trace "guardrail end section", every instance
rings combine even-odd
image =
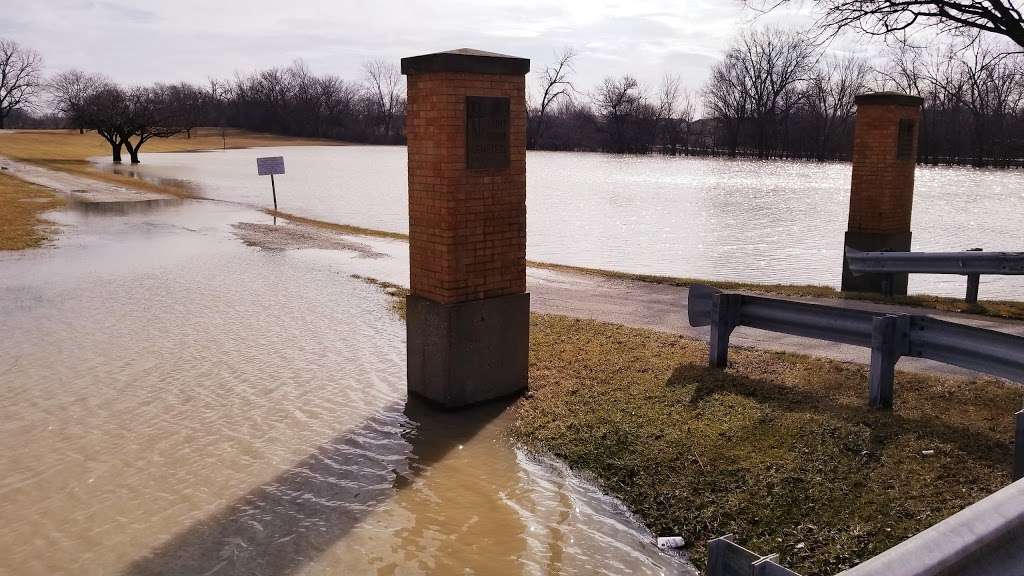
[[[726,368],[728,361],[728,350],[730,337],[732,332],[739,322],[740,312],[743,305],[743,296],[735,293],[719,293],[712,295],[711,327],[709,343],[709,363],[711,367]]]
[[[708,561],[707,576],[800,576],[788,570],[782,572],[774,571],[775,567],[784,569],[776,563],[777,555],[762,556],[743,547],[733,542],[731,534],[708,541]]]
[[[688,300],[687,305],[688,319],[691,326],[696,327],[706,326],[710,325],[712,316],[712,299],[715,294],[720,294],[721,290],[705,285],[693,285],[688,290]]]

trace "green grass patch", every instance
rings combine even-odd
[[[1009,483],[1013,416],[1024,396],[1021,390],[992,379],[969,379],[898,373],[893,413],[867,408],[867,370],[862,366],[781,353],[733,348],[728,370],[707,369],[707,345],[678,336],[581,319],[534,314],[531,321],[530,384],[533,395],[517,404],[509,435],[529,448],[551,454],[594,476],[605,490],[619,498],[657,535],[682,535],[692,548],[694,562],[702,566],[708,539],[734,532],[740,543],[761,553],[780,552],[784,563],[806,576],[837,573],[877,554]]]

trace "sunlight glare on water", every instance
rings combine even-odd
[[[849,197],[850,164],[652,156],[620,156],[593,153],[529,152],[527,156],[528,200],[528,257],[534,260],[638,273],[776,283],[839,285]],[[150,154],[143,166],[129,169],[145,177],[185,179],[206,196],[261,206],[270,206],[269,183],[254,175],[257,155],[285,155],[288,173],[277,180],[281,210],[323,220],[397,232],[407,232],[406,148],[376,146],[337,146],[235,150],[182,154]],[[1020,222],[1024,209],[1024,170],[977,169],[966,167],[918,167],[913,222],[913,250],[957,251],[978,247],[991,251],[1024,251]],[[963,297],[966,279],[957,276],[912,275],[910,291]],[[1024,277],[985,276],[981,287],[982,298],[1024,299]]]

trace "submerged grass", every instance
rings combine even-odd
[[[594,476],[605,490],[621,499],[657,535],[683,535],[698,565],[703,565],[707,540],[732,532],[744,546],[763,553],[780,552],[784,563],[806,576],[835,573],[873,556],[1009,483],[1013,413],[1021,404],[1023,391],[992,379],[969,379],[898,373],[895,409],[892,413],[868,409],[866,367],[788,354],[733,348],[727,371],[706,368],[706,344],[673,335],[587,320],[535,313],[531,318],[530,384],[533,395],[517,404],[509,435],[530,448],[551,454]]]
[[[41,217],[44,212],[60,207],[64,204],[64,200],[49,189],[29,183],[5,174],[0,174],[0,250],[19,250],[40,246],[52,237],[56,229],[56,225],[46,221]]]
[[[370,277],[369,277],[354,274],[350,276],[355,279],[361,280],[368,284],[378,287],[392,297],[391,304],[391,310],[395,313],[397,317],[404,321],[407,316],[407,309],[406,296],[410,295],[410,290],[402,286]]]

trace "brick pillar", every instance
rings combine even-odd
[[[867,93],[856,97],[857,108],[853,149],[851,190],[848,227],[845,237],[846,246],[863,251],[909,251],[911,243],[911,219],[918,138],[922,98],[892,92]],[[853,275],[849,270],[844,257],[842,283],[842,291],[882,292],[883,275],[874,274]],[[905,295],[907,290],[907,274],[899,274],[893,278],[893,294]]]
[[[401,59],[402,73],[408,76],[406,130],[408,146],[410,258],[410,285],[407,320],[408,390],[446,408],[456,408],[516,394],[527,387],[529,306],[525,275],[526,217],[526,125],[525,76],[529,71],[529,60],[474,50],[462,49]]]

